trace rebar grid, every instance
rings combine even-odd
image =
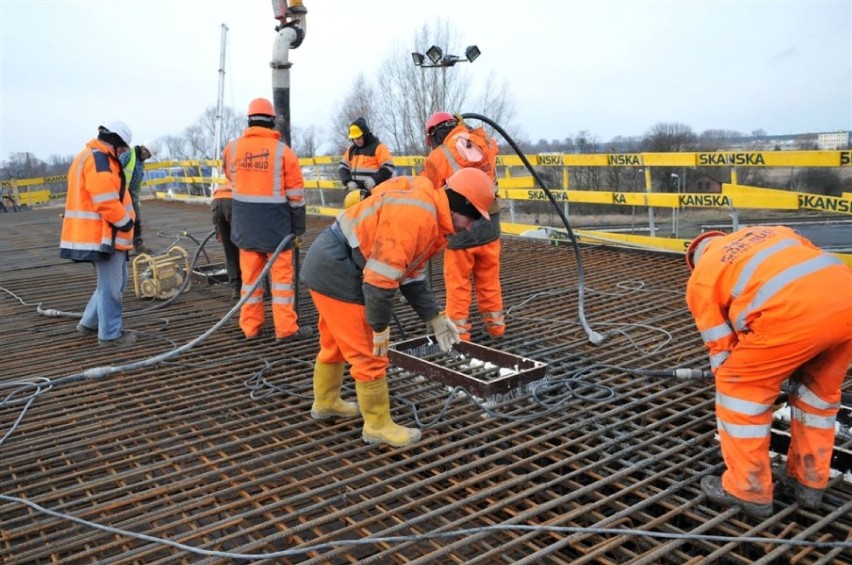
[[[723,469],[715,435],[712,382],[635,376],[616,366],[644,368],[704,367],[705,355],[681,296],[686,276],[681,257],[585,248],[588,322],[610,340],[598,347],[589,344],[577,320],[576,265],[568,247],[508,237],[504,238],[502,274],[508,331],[499,349],[549,364],[546,386],[497,399],[485,410],[461,396],[446,405],[448,387],[390,368],[393,417],[403,425],[414,425],[413,405],[425,427],[422,441],[407,448],[374,447],[361,442],[361,419],[322,422],[310,419],[312,366],[317,340],[280,345],[270,336],[251,343],[244,340],[234,320],[191,351],[167,363],[114,376],[59,385],[39,396],[0,450],[0,492],[94,522],[218,551],[260,553],[370,537],[409,536],[405,541],[333,546],[267,562],[334,563],[683,563],[700,561],[821,563],[849,558],[837,549],[701,540],[696,535],[839,541],[852,539],[852,485],[834,480],[820,511],[806,511],[779,494],[774,515],[763,522],[707,503],[698,486],[701,476]],[[35,306],[80,312],[94,286],[94,269],[57,259],[59,225],[55,209],[5,215],[0,225],[0,284],[28,304],[0,291],[2,382],[64,377],[89,368],[139,360],[188,342],[218,321],[233,306],[226,287],[197,285],[169,307],[126,319],[127,326],[141,332],[136,345],[123,351],[106,350],[74,331],[75,319],[39,317]],[[129,563],[228,562],[46,516],[18,503],[0,501],[0,557],[5,562]],[[194,233],[199,241],[210,228],[208,209],[179,202],[145,202],[146,222],[152,233]],[[679,540],[582,532],[522,531],[472,531],[438,539],[417,536],[510,524],[635,529],[684,535]],[[425,325],[402,303],[396,313],[408,338],[424,333]],[[23,406],[0,407],[0,435],[10,429]],[[302,288],[302,323],[316,325],[316,311]],[[306,246],[329,221],[311,217]],[[433,285],[442,297],[441,259],[433,259]],[[152,304],[126,294],[125,309],[134,312]],[[223,260],[215,240],[207,252],[212,262]],[[482,338],[482,328],[474,325],[474,339]],[[354,396],[348,376],[345,397]]]

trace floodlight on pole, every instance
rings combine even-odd
[[[468,61],[472,63],[478,58],[481,53],[480,49],[476,45],[472,45],[467,47],[465,51],[465,55]]]
[[[441,68],[442,72],[442,95],[441,106],[445,108],[446,102],[446,69],[453,66],[459,62],[474,62],[482,53],[476,45],[470,45],[465,50],[465,58],[449,54],[444,54],[442,49],[435,45],[433,45],[427,50],[425,55],[418,52],[412,52],[411,54],[414,65],[422,69],[429,68]],[[431,64],[426,62],[427,56]]]
[[[441,48],[435,45],[433,45],[427,50],[426,54],[432,62],[434,64],[439,64],[439,61],[442,59],[443,53]]]

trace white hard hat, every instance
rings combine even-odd
[[[131,146],[132,140],[132,134],[130,128],[123,121],[117,120],[112,120],[103,123],[100,127],[104,128],[109,132],[114,133],[122,139],[128,147]]]

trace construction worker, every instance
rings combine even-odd
[[[282,251],[269,271],[271,282],[272,310],[276,340],[282,342],[310,337],[313,333],[311,326],[299,327],[294,305],[295,294],[298,289],[294,283],[293,250],[299,248],[305,229],[306,219],[303,180],[297,156],[287,144],[280,140],[280,135],[274,128],[275,111],[271,102],[263,97],[251,101],[248,108],[248,126],[241,137],[228,143],[223,153],[223,166],[226,176],[233,184],[231,239],[239,249],[242,294],[246,293],[257,281],[268,260],[284,238],[291,234],[295,237]],[[259,338],[265,319],[262,285],[258,285],[254,292],[243,304],[240,315],[240,326],[246,338],[250,340]]]
[[[144,177],[144,162],[152,156],[151,151],[144,145],[137,145],[130,150],[123,152],[119,157],[131,196],[135,215],[135,222],[133,239],[134,251],[137,253],[149,253],[152,251],[144,245],[142,235],[142,224],[140,212],[141,184]]]
[[[716,384],[716,418],[722,453],[727,469],[721,476],[705,476],[700,486],[711,501],[726,505],[739,505],[746,513],[763,518],[772,514],[773,492],[769,450],[773,407],[784,381],[788,380],[788,402],[791,408],[791,437],[786,466],[787,484],[802,507],[817,508],[828,482],[835,432],[835,421],[841,398],[840,386],[852,360],[852,271],[841,260],[825,252],[789,228],[780,226],[753,226],[728,235],[717,231],[705,233],[691,241],[685,258],[692,273],[687,283],[686,300],[709,353]]]
[[[500,275],[500,230],[499,205],[496,199],[489,212],[490,218],[479,218],[472,229],[449,237],[447,249],[444,254],[444,277],[448,315],[459,330],[462,340],[469,341],[472,327],[469,315],[472,300],[471,274],[483,326],[493,340],[504,337],[505,326]],[[492,181],[492,190],[496,192],[496,156],[498,151],[497,142],[481,128],[469,128],[463,120],[445,112],[437,112],[430,117],[426,125],[427,143],[431,150],[426,160],[422,174],[429,178],[436,187],[444,186],[448,177],[462,167],[476,167],[486,173]]]
[[[241,277],[239,248],[231,241],[232,201],[233,183],[228,181],[215,187],[212,196],[212,220],[217,232],[217,239],[222,243],[225,259],[228,284],[231,289],[231,300],[238,300],[241,295]]]
[[[135,342],[136,334],[122,330],[122,297],[127,281],[127,251],[133,248],[132,235],[135,217],[131,198],[119,160],[119,154],[130,150],[132,135],[128,126],[120,121],[111,121],[99,127],[97,138],[88,142],[85,149],[76,156],[68,171],[68,188],[60,242],[60,257],[81,262],[93,262],[97,278],[96,288],[83,313],[76,330],[84,335],[98,335],[99,345],[128,346]]]
[[[392,177],[395,171],[392,155],[388,147],[384,144],[372,133],[363,117],[358,117],[349,127],[348,138],[352,141],[352,145],[346,149],[340,162],[338,173],[340,179],[349,192],[359,190],[362,199],[368,196],[373,188],[380,183]]]
[[[358,416],[359,408],[364,420],[362,439],[366,442],[403,446],[419,441],[420,430],[399,426],[391,420],[386,373],[391,321],[397,288],[421,318],[429,323],[442,350],[447,351],[459,341],[458,331],[440,307],[425,280],[423,269],[428,259],[446,245],[446,236],[469,229],[476,218],[488,216],[488,210],[494,199],[493,185],[487,175],[476,169],[463,169],[452,175],[442,190],[436,190],[425,177],[396,177],[374,188],[372,195],[341,213],[332,226],[323,231],[309,248],[302,272],[302,280],[309,288],[319,316],[320,351],[316,359],[313,380],[315,398],[310,415],[317,419]],[[355,381],[358,405],[341,400],[340,394],[345,362],[351,363],[350,373]]]

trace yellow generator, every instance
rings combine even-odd
[[[134,258],[132,267],[135,293],[137,298],[149,298],[165,300],[176,295],[186,279],[190,270],[190,262],[188,254],[183,248],[174,245],[162,254],[155,255],[141,254]],[[188,290],[191,283],[187,283]]]

